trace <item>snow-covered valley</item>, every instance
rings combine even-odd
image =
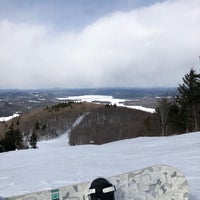
[[[190,200],[198,200],[200,195],[200,132],[196,132],[177,136],[163,137],[142,137],[134,139],[124,140],[101,145],[93,145],[71,146],[67,145],[67,133],[54,140],[40,142],[37,149],[24,150],[2,153],[0,155],[0,195],[5,197],[15,195],[54,188],[91,180],[99,176],[104,176],[106,177],[142,168],[156,164],[161,164],[170,165],[177,168],[184,173],[189,183],[190,191]]]

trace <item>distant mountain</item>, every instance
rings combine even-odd
[[[112,96],[113,98],[128,99],[133,100],[138,99],[142,100],[140,101],[141,106],[145,106],[149,107],[155,106],[156,97],[160,97],[172,95],[176,93],[176,88],[93,88],[87,89],[49,89],[27,90],[0,90],[0,117],[5,117],[13,115],[13,113],[18,112],[29,112],[36,109],[57,104],[60,102],[57,98],[72,96],[89,95],[103,95]]]

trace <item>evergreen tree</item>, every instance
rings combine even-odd
[[[15,138],[15,145],[16,149],[22,149],[24,147],[23,142],[23,137],[22,133],[19,129],[15,129],[17,130],[14,130]]]
[[[29,144],[31,145],[31,148],[35,149],[37,146],[37,136],[35,132],[33,132],[30,138]]]
[[[171,132],[171,133],[176,134],[184,133],[186,129],[186,124],[187,124],[185,115],[184,114],[183,112],[182,114],[182,109],[180,109],[180,107],[174,102],[173,102],[169,110],[168,115],[168,122],[169,128]]]
[[[178,105],[180,109],[182,114],[185,116],[186,120],[186,132],[189,131],[195,131],[199,130],[198,113],[200,110],[200,74],[196,73],[197,72],[193,69],[191,69],[190,72],[183,77],[183,83],[179,85],[178,90],[179,94],[175,97],[175,100]]]
[[[18,127],[20,125],[20,121],[18,117],[16,124]]]
[[[38,121],[38,119],[35,124],[35,127],[33,127],[37,130],[41,129],[40,128],[40,125]]]
[[[10,151],[23,148],[23,136],[20,130],[19,129],[15,130],[13,127],[13,124],[12,124],[9,129],[5,134],[5,136],[3,140],[2,141],[3,146],[5,150],[6,151]]]
[[[5,151],[11,151],[16,149],[15,143],[15,139],[13,126],[11,126],[7,132],[6,131],[5,136],[3,140],[3,144]]]

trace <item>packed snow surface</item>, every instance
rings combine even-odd
[[[190,190],[190,200],[198,200],[200,196],[200,132],[196,132],[177,136],[163,137],[142,137],[134,139],[123,140],[102,145],[91,145],[69,146],[68,143],[67,133],[53,140],[40,142],[38,145],[39,149],[22,150],[3,153],[0,154],[0,196],[8,197],[9,196],[44,190],[89,181],[99,176],[103,176],[107,177],[135,170],[156,164],[161,164],[173,166],[183,172],[189,182]]]

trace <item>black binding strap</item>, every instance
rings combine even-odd
[[[87,193],[88,192],[87,194],[89,195],[94,194],[98,192],[101,192],[105,194],[106,193],[112,192],[116,191],[115,186],[112,186],[108,187],[101,189],[99,188],[95,189],[95,188],[88,189]]]
[[[93,181],[92,182],[89,188],[86,192],[86,200],[114,200],[114,192],[116,191],[115,186],[110,183],[107,179],[103,178],[98,178]]]

